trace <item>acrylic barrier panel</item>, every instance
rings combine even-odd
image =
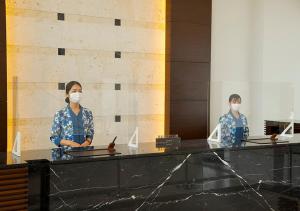
[[[94,138],[92,144],[96,146],[103,145],[108,145],[117,135],[116,144],[127,144],[138,129],[138,138],[139,142],[154,142],[156,137],[163,134],[164,128],[164,85],[150,85],[138,83],[133,72],[132,74],[123,75],[122,82],[116,83],[112,80],[104,80],[101,82],[90,82],[82,75],[78,74],[78,77],[72,79],[81,83],[82,87],[82,98],[80,104],[92,112],[94,125]],[[66,83],[34,83],[22,82],[17,76],[9,83],[9,131],[12,144],[18,132],[21,134],[21,150],[44,149],[49,149],[57,146],[50,141],[51,131],[55,113],[66,108],[68,104],[65,102],[66,94]]]
[[[160,135],[164,135],[164,124],[165,94],[164,85],[160,84],[146,84],[136,83],[136,81],[132,81],[132,83],[128,84],[128,90],[126,95],[128,98],[128,108],[126,120],[128,125],[126,126],[127,134],[124,138],[126,138],[123,143],[127,143],[131,140],[134,144],[136,140],[140,143],[145,142],[155,142],[155,138]]]
[[[212,132],[220,122],[227,125],[230,128],[235,128],[235,129],[242,125],[243,126],[246,121],[248,129],[245,132],[251,136],[262,136],[271,132],[272,132],[272,125],[269,124],[275,123],[282,128],[273,131],[273,133],[279,134],[283,131],[290,121],[297,121],[300,117],[295,105],[297,104],[299,94],[292,83],[262,82],[251,82],[247,83],[243,82],[215,82],[211,84],[210,119],[210,128]],[[229,97],[233,94],[238,94],[241,98],[241,105],[239,111],[242,115],[242,119],[236,119],[232,113],[233,108],[229,105]],[[223,136],[233,136],[232,130],[230,134],[223,134]],[[230,130],[226,132],[223,127],[222,133],[230,133]],[[284,122],[283,126],[277,122]],[[239,135],[238,131],[236,135]]]
[[[65,84],[49,83],[32,83],[20,82],[16,76],[9,86],[9,102],[11,106],[9,108],[9,122],[8,128],[10,136],[11,145],[13,145],[14,140],[19,131],[21,138],[21,150],[48,149],[56,147],[56,145],[50,141],[51,131],[54,120],[55,113],[66,108],[68,105],[65,101],[66,93]],[[136,127],[137,103],[135,90],[131,83],[125,82],[121,84],[117,84],[110,82],[91,83],[85,82],[84,78],[74,78],[73,80],[79,81],[82,86],[82,99],[80,103],[83,107],[91,111],[93,115],[94,133],[93,145],[107,145],[117,136],[116,143],[127,144]]]

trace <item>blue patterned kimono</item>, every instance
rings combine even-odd
[[[236,144],[237,143],[236,136],[238,131],[237,130],[242,128],[242,132],[243,134],[241,135],[243,140],[247,140],[247,139],[249,135],[249,130],[248,126],[247,119],[244,114],[240,114],[240,120],[242,125],[237,128],[235,116],[234,118],[230,111],[229,112],[221,117],[220,118],[219,122],[221,126],[221,145],[224,146],[228,146],[230,147]]]
[[[55,113],[53,124],[52,123],[51,135],[50,140],[55,144],[60,147],[60,142],[62,139],[74,141],[73,134],[73,124],[69,106],[68,106]],[[84,131],[84,139],[88,138],[92,141],[94,134],[94,129],[93,116],[91,111],[86,108],[81,107],[82,111],[82,115]]]

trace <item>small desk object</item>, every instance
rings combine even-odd
[[[115,151],[111,151],[106,148],[96,149],[92,148],[88,148],[90,149],[79,149],[65,150],[64,153],[68,155],[70,155],[74,157],[83,157],[100,156],[106,156],[108,155],[113,156],[122,153]]]
[[[181,138],[177,135],[165,135],[163,136],[158,136],[156,139],[156,147],[173,147],[180,146],[181,142]]]
[[[283,143],[287,143],[290,141],[284,140],[277,140],[273,142],[270,138],[271,137],[252,137],[254,138],[250,138],[246,140],[246,142],[258,144],[270,144]]]
[[[280,134],[284,131],[286,127],[290,124],[291,120],[265,120],[265,127],[264,129],[265,135]],[[300,121],[298,120],[293,120],[294,122],[294,133],[300,133]]]

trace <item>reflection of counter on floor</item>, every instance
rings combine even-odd
[[[243,148],[225,149],[209,149],[206,140],[191,140],[183,142],[181,146],[176,148],[160,149],[155,148],[155,143],[141,143],[138,149],[131,149],[124,145],[116,145],[116,150],[123,154],[112,156],[74,157],[68,156],[59,149],[51,150],[40,150],[23,152],[19,160],[10,160],[11,154],[0,153],[0,168],[8,168],[20,166],[27,166],[29,173],[29,208],[33,210],[129,210],[181,210],[185,209],[192,210],[238,210],[241,206],[245,210],[270,210],[270,206],[278,211],[282,205],[287,210],[292,210],[299,202],[299,190],[300,180],[298,176],[300,172],[300,142],[292,144],[264,145],[247,145]],[[3,186],[0,179],[0,191]],[[0,198],[0,209],[3,204]]]

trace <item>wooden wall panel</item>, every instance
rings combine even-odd
[[[210,62],[210,52],[211,48],[210,33],[211,30],[210,25],[204,25],[191,23],[179,22],[171,22],[172,25],[171,30],[171,44],[170,55],[169,59],[172,61],[178,61],[201,62]]]
[[[5,0],[0,0],[0,152],[6,152],[7,150],[7,75],[7,71],[6,50],[6,15]]]
[[[210,77],[210,65],[207,63],[182,62],[172,62],[171,65],[172,72],[171,79],[172,82],[171,86],[171,90],[174,90],[170,94],[171,101],[183,101],[187,100],[196,101],[209,101],[209,84],[206,79]]]
[[[172,123],[170,127],[171,131],[178,133],[181,137],[185,137],[186,139],[193,138],[206,138],[207,131],[205,130],[207,126],[208,110],[208,106],[206,101],[180,101],[171,103],[172,108],[171,119]]]
[[[167,18],[166,33],[166,88],[165,129],[165,134],[178,134],[183,139],[203,139],[207,138],[209,131],[210,70],[211,48],[211,8],[212,0],[167,0],[167,10],[166,14]]]
[[[0,169],[0,210],[8,210],[6,211],[13,210],[11,211],[18,210],[27,210],[28,208],[28,171],[27,167],[23,167],[21,168],[10,168]]]
[[[196,23],[199,24],[206,24],[210,25],[211,23],[211,7],[212,1],[210,0],[189,0],[185,1],[181,0],[167,0],[167,11],[166,15],[167,21],[178,22]]]

